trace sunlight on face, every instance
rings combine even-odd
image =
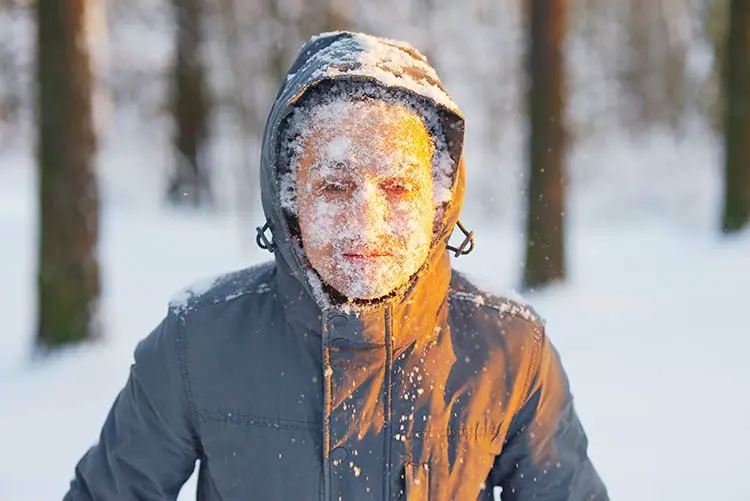
[[[431,171],[431,161],[434,148],[432,139],[421,118],[414,112],[398,105],[381,102],[339,102],[320,106],[313,111],[310,125],[312,132],[306,135],[302,148],[296,184],[299,223],[305,251],[310,262],[324,281],[350,299],[375,299],[386,295],[407,282],[426,260],[430,248],[435,212]]]

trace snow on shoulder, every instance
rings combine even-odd
[[[201,279],[177,293],[170,299],[169,306],[176,314],[183,315],[207,304],[217,304],[227,302],[249,294],[267,294],[273,291],[271,284],[266,279],[273,267],[271,263],[265,263],[260,265],[229,273]]]
[[[472,303],[478,307],[485,307],[498,312],[504,315],[508,315],[520,318],[530,322],[545,324],[544,319],[529,305],[519,300],[501,296],[497,296],[491,295],[477,291],[451,290],[449,294],[450,298],[464,302]]]

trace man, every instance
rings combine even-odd
[[[277,97],[267,123],[262,154],[262,201],[268,223],[259,230],[258,243],[275,254],[273,262],[218,278],[209,288],[189,291],[173,301],[163,322],[138,346],[128,382],[111,409],[98,442],[79,462],[66,501],[174,499],[199,460],[197,497],[200,501],[227,500],[489,500],[498,486],[503,500],[605,501],[607,493],[587,456],[586,436],[574,410],[565,373],[539,319],[525,307],[480,291],[451,269],[449,253],[464,254],[473,244],[470,233],[458,249],[446,244],[457,222],[464,192],[463,117],[423,56],[404,43],[341,31],[314,38],[303,47]]]

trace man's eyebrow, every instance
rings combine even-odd
[[[310,166],[310,173],[326,174],[328,170],[339,172],[345,172],[350,170],[350,165],[348,161],[344,160],[339,161],[325,160],[326,161],[317,162]]]
[[[411,158],[396,164],[397,171],[411,176],[422,172],[426,168],[430,171],[432,167],[431,163],[421,162],[417,159],[411,159]]]

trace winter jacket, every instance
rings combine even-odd
[[[303,47],[274,103],[264,137],[261,167],[261,195],[268,224],[258,241],[274,253],[274,261],[220,277],[208,289],[188,291],[172,302],[161,324],[137,346],[129,378],[105,421],[99,441],[79,462],[65,501],[173,500],[198,463],[197,497],[199,501],[345,500],[385,500],[432,501],[493,499],[493,488],[501,487],[503,501],[607,501],[604,487],[587,455],[587,439],[575,411],[565,372],[538,316],[524,305],[480,291],[452,268],[446,244],[457,221],[464,193],[463,117],[424,58],[407,44],[339,31],[317,37]],[[279,126],[302,94],[321,81],[346,77],[385,86],[395,85],[428,99],[439,111],[456,168],[453,195],[434,240],[430,256],[406,292],[365,310],[322,304],[311,289],[309,268],[280,202],[277,159]]]

